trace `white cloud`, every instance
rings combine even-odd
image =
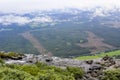
[[[0,23],[4,25],[9,25],[15,23],[21,25],[23,25],[29,23],[39,23],[52,22],[53,20],[49,17],[48,16],[42,17],[37,17],[30,19],[29,17],[25,17],[12,15],[4,15],[6,16],[1,16],[0,19]]]
[[[94,15],[91,17],[102,16],[100,17],[105,17],[109,15],[109,11],[108,13],[107,11],[102,9],[101,7],[100,9],[96,9],[92,15]],[[105,13],[105,11],[106,11],[106,12]]]
[[[46,22],[52,22],[53,21],[50,17],[46,16],[44,17],[36,17],[32,19],[32,22],[39,22],[37,23],[41,22],[43,23]]]
[[[12,15],[8,15],[6,16],[1,16],[0,19],[0,23],[5,24],[3,25],[8,25],[13,23],[17,23],[21,25],[24,24],[29,23],[30,22],[29,18],[25,17],[16,16]]]
[[[114,7],[112,6],[120,7],[120,1],[118,0],[0,0],[0,11],[5,12],[20,12],[29,11],[40,10],[55,9],[68,7],[75,8],[82,8],[82,9],[86,8],[90,8],[98,6],[104,7],[109,9],[110,8]]]

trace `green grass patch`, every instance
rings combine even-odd
[[[95,59],[101,58],[107,55],[111,57],[115,56],[120,55],[120,50],[115,50],[117,51],[113,51],[105,53],[104,52],[100,54],[93,55],[89,56],[81,56],[74,59],[82,60],[86,60]]]

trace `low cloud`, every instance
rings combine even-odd
[[[1,16],[0,19],[0,23],[4,25],[9,25],[15,23],[22,25],[30,22],[30,19],[27,17],[23,17],[11,15],[7,15],[5,16]]]
[[[31,20],[33,22],[39,22],[37,23],[42,22],[40,23],[48,22],[52,22],[53,21],[50,17],[46,16],[44,17],[36,17]]]
[[[6,16],[1,16],[0,19],[0,24],[6,25],[10,25],[14,23],[17,24],[22,25],[30,23],[39,23],[52,22],[53,20],[49,17],[48,16],[42,17],[36,17],[32,18],[20,16],[10,15],[4,15]]]

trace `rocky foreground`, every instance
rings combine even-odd
[[[98,59],[88,60],[84,61],[86,60],[78,60],[66,58],[52,57],[50,57],[46,55],[37,55],[29,54],[25,54],[25,55],[20,57],[16,57],[4,59],[6,64],[14,64],[12,63],[19,64],[33,64],[37,62],[41,62],[45,63],[49,65],[58,66],[56,67],[66,68],[68,66],[80,67],[84,69],[85,71],[85,75],[82,80],[100,80],[100,77],[104,75],[103,72],[103,71],[112,69],[116,68],[120,68],[120,60],[114,59],[110,57],[109,57],[106,55],[105,57]]]

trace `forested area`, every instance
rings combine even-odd
[[[13,27],[10,28],[14,30],[8,31],[4,31],[0,32],[0,51],[4,51],[8,52],[11,51],[21,53],[27,53],[38,54],[37,48],[36,50],[31,43],[27,40],[22,37],[20,33],[24,31],[24,30],[28,30],[27,29],[19,28],[13,28],[15,27],[11,28]]]
[[[63,25],[61,24],[56,27],[48,28],[47,28],[31,32],[39,41],[47,50],[52,52],[54,54],[52,55],[64,57],[73,56],[86,55],[90,53],[89,49],[87,48],[83,48],[77,45],[79,43],[83,43],[87,42],[87,35],[84,31],[82,27],[78,27],[78,25],[69,24],[65,24]]]
[[[78,44],[87,43],[88,41],[88,33],[87,35],[86,31],[89,31],[93,33],[98,37],[103,38],[103,42],[112,46],[116,49],[119,49],[120,45],[120,38],[119,33],[120,35],[120,30],[115,28],[108,27],[108,25],[101,25],[99,21],[95,20],[97,21],[89,22],[87,22],[79,24],[74,24],[74,22],[66,22],[60,23],[56,25],[52,26],[41,27],[41,25],[36,25],[39,27],[32,28],[28,25],[21,26],[15,25],[7,26],[6,28],[2,27],[1,28],[7,29],[11,29],[11,31],[0,31],[0,50],[3,51],[10,51],[26,53],[38,54],[39,52],[34,47],[31,43],[22,36],[21,37],[21,33],[28,31],[40,42],[47,51],[45,52],[49,52],[49,51],[53,53],[53,55],[63,57],[72,57],[88,55],[91,53],[91,49],[93,49],[93,47],[82,47]],[[106,51],[111,51],[112,49],[108,50]]]

